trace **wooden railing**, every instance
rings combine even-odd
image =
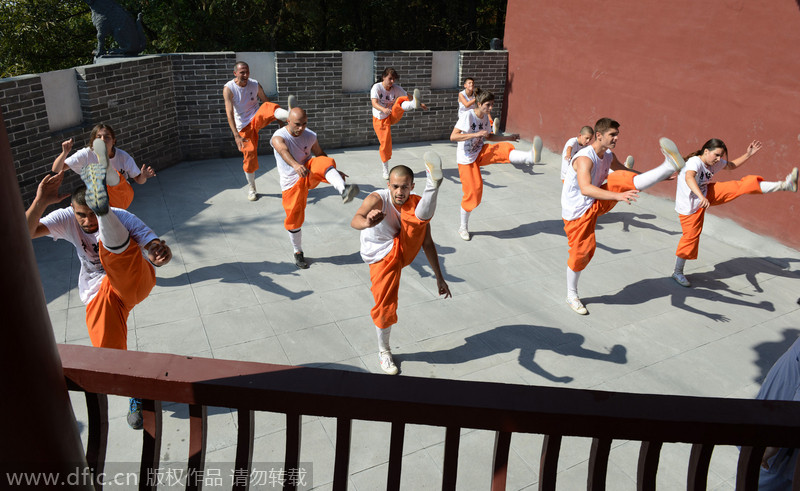
[[[555,490],[561,438],[572,436],[592,438],[586,489],[604,490],[612,439],[642,441],[638,462],[637,489],[655,489],[660,450],[664,442],[692,443],[687,479],[687,490],[705,490],[712,451],[715,445],[742,446],[737,469],[736,490],[756,490],[762,453],[767,446],[800,447],[800,403],[637,394],[382,375],[332,370],[104,349],[70,345],[58,345],[69,390],[85,391],[89,417],[87,460],[97,474],[104,468],[108,429],[107,394],[138,397],[144,400],[144,428],[140,475],[147,475],[159,467],[161,436],[161,400],[189,404],[190,429],[187,473],[204,470],[206,443],[206,406],[237,408],[239,418],[235,469],[246,474],[250,471],[254,437],[254,410],[286,414],[285,469],[297,468],[300,457],[301,415],[336,418],[336,439],[333,463],[333,490],[347,490],[352,420],[391,422],[387,487],[391,491],[400,487],[405,424],[418,424],[445,427],[442,490],[456,489],[460,434],[462,428],[495,431],[491,490],[505,490],[511,435],[518,432],[544,435],[538,481],[540,490]],[[235,485],[233,489],[247,489],[247,485]]]

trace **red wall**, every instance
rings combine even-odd
[[[717,180],[737,179],[747,174],[758,174],[769,180],[782,179],[800,160],[800,0],[643,0],[616,2],[508,0],[504,45],[509,52],[508,84],[506,90],[506,127],[528,139],[538,133],[548,148],[559,152],[567,138],[575,136],[582,125],[592,125],[601,117],[612,117],[621,123],[619,142],[615,151],[622,161],[629,153],[635,157],[637,170],[647,170],[662,161],[656,140],[664,135],[676,142],[683,155],[698,149],[711,137],[725,140],[732,159],[742,155],[752,139],[760,139],[765,147],[739,170],[717,173]],[[800,248],[800,227],[794,226],[794,215],[800,208],[800,194],[777,193],[765,196],[747,196],[726,205],[712,208],[712,213],[734,219],[752,231],[772,237],[795,248]],[[650,189],[652,193],[674,199],[675,182],[664,182]]]

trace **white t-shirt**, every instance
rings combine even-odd
[[[465,133],[474,133],[483,130],[487,130],[491,131],[491,124],[487,113],[481,119],[477,116],[474,110],[468,110],[460,115],[455,127]],[[476,137],[463,141],[459,141],[457,147],[457,163],[460,165],[466,165],[474,162],[477,158],[484,144],[485,137]]]
[[[140,175],[141,172],[134,160],[127,152],[116,148],[114,157],[109,160],[110,165],[116,170],[121,173],[125,179],[134,178]],[[98,163],[98,157],[91,148],[84,147],[65,160],[66,165],[76,173],[80,173],[84,166],[91,164]]]
[[[572,165],[568,165],[562,191],[561,201],[562,209],[562,218],[566,220],[573,220],[579,218],[591,207],[595,200],[595,198],[583,195],[580,190],[577,180],[577,173]],[[593,165],[591,171],[591,183],[595,186],[600,187],[607,178],[610,170],[610,166],[614,158],[613,153],[607,149],[602,158],[597,155],[593,147],[590,145],[584,148],[574,155],[570,164],[580,156],[587,157],[591,160]]]
[[[710,167],[706,166],[699,156],[693,156],[686,161],[686,164],[680,172],[677,178],[675,209],[680,215],[690,215],[696,212],[699,208],[700,198],[694,195],[686,182],[686,172],[690,170],[696,172],[695,179],[703,195],[706,196],[708,183],[712,180],[714,174],[725,167],[728,162],[723,159]]]
[[[72,243],[76,250],[81,266],[78,282],[80,297],[83,304],[88,304],[98,292],[105,273],[100,260],[98,239],[100,231],[90,234],[84,232],[80,227],[71,206],[56,210],[41,219],[40,223],[48,228],[49,234],[54,240],[63,239]],[[134,239],[138,243],[144,255],[144,246],[159,237],[137,217],[124,209],[111,208]]]
[[[368,264],[376,263],[382,259],[392,250],[394,238],[399,234],[401,225],[401,212],[392,203],[390,194],[388,189],[381,189],[373,192],[373,194],[377,194],[383,201],[381,210],[385,215],[383,220],[375,226],[361,230],[360,239],[360,251],[362,259]]]
[[[240,87],[233,79],[224,85],[232,92],[232,103],[234,111],[234,118],[237,130],[240,131],[250,122],[260,106],[260,102],[258,98],[258,92],[259,84],[256,79],[249,78],[245,87]]]
[[[391,110],[394,103],[397,98],[407,95],[406,91],[398,84],[394,84],[391,89],[387,90],[383,87],[382,82],[375,83],[370,92],[370,99],[377,99],[380,105]],[[372,110],[373,116],[378,119],[384,119],[389,116],[379,111],[373,107]]]
[[[472,109],[471,107],[469,108],[466,106],[461,102],[461,98],[459,96],[458,101],[459,106],[458,109],[458,113],[459,117],[460,117],[462,113],[468,111]],[[468,96],[466,93],[466,89],[462,90],[459,94],[464,96],[468,102],[475,99],[474,93],[474,91],[472,96]]]
[[[270,141],[270,145],[274,148],[275,146],[273,142],[275,137],[281,137],[285,142],[293,158],[303,166],[311,158],[312,154],[311,150],[317,139],[316,133],[306,128],[299,137],[293,136],[288,130],[286,126],[275,131]],[[298,181],[299,176],[293,167],[285,161],[279,152],[275,151],[274,153],[280,177],[280,182],[282,191],[289,189]]]
[[[572,158],[582,149],[586,146],[579,145],[577,137],[571,137],[566,143],[562,151],[562,161],[561,176],[562,182],[566,177],[567,167],[569,167]],[[572,149],[569,160],[567,157],[567,151],[570,147]]]

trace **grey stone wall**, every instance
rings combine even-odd
[[[234,156],[239,155],[227,124],[221,88],[232,76],[235,52],[155,55],[75,68],[83,119],[80,126],[58,131],[50,131],[40,76],[31,75],[0,80],[0,105],[6,125],[20,187],[26,206],[32,200],[39,180],[50,168],[65,139],[75,138],[75,149],[87,145],[90,129],[99,122],[110,124],[117,132],[117,145],[131,154],[139,165],[148,164],[159,170],[182,161]],[[284,105],[289,94],[294,94],[309,114],[309,127],[318,133],[322,148],[378,145],[372,128],[371,107],[368,91],[346,92],[342,90],[342,52],[277,52],[275,57],[278,94],[268,94],[272,100]],[[405,142],[444,139],[450,136],[457,112],[457,95],[464,77],[473,76],[477,84],[496,93],[495,115],[501,114],[508,60],[507,51],[462,51],[458,86],[447,89],[430,89],[433,51],[382,51],[374,53],[374,82],[385,67],[392,66],[400,73],[400,83],[408,92],[418,87],[429,110],[406,113],[403,122],[393,128],[393,142]],[[266,142],[274,127],[270,126],[262,133],[259,153],[268,153],[272,150]],[[78,177],[68,172],[67,187],[77,183]]]

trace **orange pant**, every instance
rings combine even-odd
[[[398,236],[394,238],[393,248],[387,255],[379,261],[370,265],[371,290],[376,304],[371,310],[371,316],[376,326],[382,329],[389,327],[397,322],[398,293],[401,270],[415,259],[423,243],[429,220],[421,220],[415,216],[415,208],[421,197],[417,195],[411,195],[401,209],[401,228]]]
[[[568,266],[574,271],[581,271],[586,267],[592,258],[596,248],[595,230],[597,218],[613,209],[617,202],[613,200],[600,200],[596,199],[589,209],[579,218],[572,220],[564,220],[564,229],[568,238],[569,251]],[[623,192],[635,189],[633,182],[635,173],[628,171],[616,171],[609,174],[607,183],[599,187],[614,192]]]
[[[511,143],[505,142],[501,142],[496,144],[484,144],[478,156],[474,162],[465,165],[461,164],[457,165],[462,186],[462,197],[461,206],[465,211],[470,212],[480,204],[482,198],[483,182],[479,167],[496,163],[509,163],[509,153],[516,148]]]
[[[258,143],[258,132],[270,123],[275,120],[274,111],[280,107],[276,104],[268,102],[263,102],[249,123],[239,131],[239,135],[246,140],[240,150],[243,154],[243,168],[245,173],[254,173],[259,167],[257,155]]]
[[[391,126],[398,122],[403,116],[405,112],[401,106],[403,102],[409,101],[409,96],[403,96],[396,99],[393,105],[390,116],[384,119],[380,119],[373,117],[373,127],[380,143],[379,154],[382,162],[387,162],[391,159],[392,153],[392,147]]]
[[[108,251],[100,245],[100,259],[106,274],[101,283],[100,290],[86,307],[86,322],[92,344],[96,347],[127,349],[127,318],[131,309],[147,297],[156,282],[154,269],[143,256],[137,242],[131,238],[128,248],[122,254],[115,254]]]
[[[740,180],[712,183],[708,183],[706,198],[711,206],[727,203],[745,194],[761,194],[760,182],[764,180],[761,176],[748,175]],[[690,215],[679,215],[681,226],[683,233],[676,250],[676,256],[686,259],[694,259],[698,258],[699,241],[704,221],[705,208],[699,208],[696,212]]]
[[[328,156],[310,158],[305,165],[309,172],[306,177],[300,177],[293,187],[282,192],[282,204],[287,216],[284,222],[286,230],[294,230],[300,228],[304,222],[305,210],[307,202],[308,193],[310,189],[314,189],[320,182],[328,182],[324,176],[331,169],[336,169],[335,161]]]
[[[134,193],[133,189],[129,182],[118,172],[117,172],[120,176],[120,181],[118,185],[114,186],[107,186],[107,191],[109,199],[109,206],[126,209],[130,206],[133,199]]]

